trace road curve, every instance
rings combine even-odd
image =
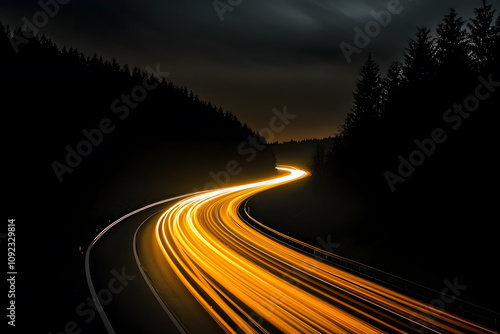
[[[82,333],[90,332],[95,333],[100,328],[94,325],[91,330],[86,325],[101,319],[104,325],[102,333],[150,333],[155,334],[159,332],[176,333],[185,333],[164,304],[160,303],[152,291],[148,280],[143,279],[143,272],[136,262],[136,254],[141,252],[133,246],[137,245],[134,238],[144,229],[138,229],[145,223],[156,220],[175,201],[195,194],[189,194],[153,203],[132,212],[115,221],[99,234],[88,247],[85,260],[85,270],[91,296],[82,302],[82,307],[77,310],[78,323]],[[221,333],[222,331],[208,314],[204,316],[204,311],[195,300],[191,301],[186,297],[181,304],[192,312],[198,314],[198,322],[206,328],[217,328],[218,331],[208,330],[207,333]],[[174,280],[168,284],[172,289],[176,287]]]
[[[150,256],[156,257],[156,266],[167,265],[192,296],[226,333],[268,333],[273,332],[296,333],[410,333],[426,332],[431,333],[497,333],[491,330],[393,291],[367,280],[348,273],[283,244],[258,232],[245,223],[238,214],[238,207],[248,198],[264,190],[305,177],[307,173],[294,168],[281,167],[282,176],[270,180],[198,194],[181,200],[164,212],[157,220],[154,232],[156,254],[140,254],[141,261]],[[165,278],[143,263],[155,288],[160,288],[173,278]]]

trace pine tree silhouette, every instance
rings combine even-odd
[[[409,45],[404,56],[404,76],[407,83],[412,84],[424,83],[433,79],[436,71],[436,51],[433,36],[432,38],[430,29],[425,27],[423,28],[419,28],[416,34],[416,38],[409,41]]]
[[[383,114],[388,113],[391,108],[392,104],[396,101],[397,97],[400,93],[403,80],[403,68],[401,63],[396,61],[389,66],[387,70],[386,77],[382,80],[383,88]]]
[[[354,100],[354,104],[351,110],[348,114],[345,122],[343,126],[343,136],[349,138],[368,135],[367,131],[374,127],[381,114],[382,104],[382,81],[378,64],[373,60],[371,53],[369,53],[367,59],[361,69],[359,78],[356,85],[356,89],[353,94]]]
[[[436,59],[442,75],[449,76],[456,74],[455,77],[466,74],[470,68],[471,62],[469,55],[470,49],[468,42],[468,36],[463,18],[458,16],[455,9],[451,8],[449,13],[444,18],[443,22],[439,24],[437,29],[436,54]]]
[[[474,9],[475,17],[471,18],[468,24],[469,30],[470,30],[469,37],[471,41],[471,56],[474,62],[476,69],[480,71],[487,69],[492,65],[494,61],[493,52],[495,41],[498,37],[499,30],[498,25],[493,25],[493,22],[496,9],[493,9],[491,4],[487,4],[487,0],[482,0],[482,7]]]
[[[484,0],[483,6],[475,10],[476,16],[469,24],[452,8],[439,23],[434,35],[428,27],[418,28],[415,37],[410,39],[402,60],[392,63],[386,71],[384,79],[380,78],[379,69],[370,53],[361,70],[354,95],[354,105],[348,113],[340,133],[334,140],[333,149],[322,162],[342,160],[358,171],[358,176],[362,178],[377,178],[397,160],[399,155],[409,154],[415,147],[415,139],[428,137],[431,130],[443,124],[443,112],[475,91],[479,74],[492,75],[495,80],[500,77],[500,14],[494,22],[496,10]],[[457,145],[455,149],[459,151],[467,140],[485,142],[494,130],[479,132],[475,129],[470,131],[451,145]],[[493,119],[497,115],[490,112],[498,102],[498,94],[494,94],[488,101],[484,102],[482,117]],[[378,184],[382,190],[386,185]],[[487,73],[485,64],[489,64]],[[491,147],[485,143],[483,147]]]

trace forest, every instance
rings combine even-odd
[[[47,37],[0,25],[0,91],[2,116],[2,132],[1,136],[3,169],[2,188],[8,194],[3,205],[6,219],[16,218],[19,239],[18,262],[23,265],[18,280],[18,299],[27,302],[20,302],[18,322],[34,326],[32,332],[48,332],[59,327],[75,316],[75,307],[88,296],[84,270],[84,251],[98,232],[125,214],[156,201],[192,192],[196,188],[202,190],[220,187],[212,178],[231,166],[230,180],[224,179],[225,185],[275,175],[275,157],[263,138],[237,119],[232,113],[203,100],[191,91],[169,81],[168,64],[152,64],[144,69],[119,64],[115,59],[104,59],[98,55],[87,55],[70,46],[59,46]],[[239,153],[238,147],[246,142],[252,137],[262,148],[251,159]],[[30,321],[22,316],[36,318],[32,311],[34,305],[42,322]],[[95,332],[94,328],[84,328],[85,332]],[[43,307],[50,300],[52,308]]]
[[[484,0],[481,7],[475,8],[473,17],[467,20],[451,8],[434,31],[421,26],[407,44],[403,59],[395,60],[383,74],[374,54],[367,54],[366,60],[360,71],[353,97],[353,105],[332,144],[318,146],[312,159],[311,168],[317,193],[325,191],[333,192],[344,182],[368,204],[363,222],[356,222],[356,239],[359,244],[376,244],[372,264],[382,266],[388,271],[429,281],[431,272],[437,275],[459,274],[480,286],[481,273],[491,273],[490,258],[498,254],[498,212],[494,195],[499,186],[498,133],[500,102],[500,16],[492,4]],[[472,262],[464,261],[465,258],[475,258]]]
[[[367,54],[353,94],[353,104],[337,136],[323,140],[306,140],[299,143],[267,145],[264,139],[228,111],[201,99],[193,92],[170,81],[168,64],[152,64],[144,70],[93,54],[88,55],[71,46],[60,46],[46,37],[0,24],[0,100],[2,123],[1,137],[6,215],[3,222],[15,217],[19,247],[18,260],[23,271],[18,279],[19,299],[31,302],[19,308],[19,322],[29,325],[33,315],[27,308],[35,304],[40,322],[32,321],[32,332],[49,332],[73,318],[75,307],[88,296],[83,263],[83,252],[96,234],[122,215],[147,204],[215,184],[213,177],[236,163],[238,173],[230,178],[234,183],[275,174],[276,157],[271,146],[290,163],[312,152],[310,189],[306,200],[324,208],[314,214],[326,225],[337,224],[332,217],[338,217],[348,238],[340,240],[334,229],[328,239],[340,244],[339,255],[348,247],[364,254],[368,265],[431,285],[438,279],[458,277],[470,287],[466,292],[480,296],[473,301],[488,307],[497,307],[498,294],[495,262],[499,252],[497,226],[499,220],[495,193],[499,187],[498,136],[500,96],[500,17],[497,8],[485,0],[470,19],[465,19],[452,8],[435,30],[420,26],[402,56],[382,72],[375,54]],[[252,137],[266,146],[250,161],[237,150]],[[349,216],[351,196],[369,204],[353,219]],[[341,208],[334,214],[335,204],[316,200],[327,193],[334,193]],[[287,204],[285,211],[303,210],[304,193],[299,193],[296,205]],[[315,233],[310,221],[300,220],[301,227]],[[84,328],[85,332],[96,332],[96,328]],[[307,217],[305,208],[299,218]]]

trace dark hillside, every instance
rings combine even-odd
[[[168,81],[167,67],[162,64],[152,64],[150,68],[142,70],[104,60],[96,55],[85,55],[72,48],[60,47],[44,37],[32,37],[14,53],[9,37],[13,32],[2,26],[0,30],[0,103],[2,123],[1,150],[3,165],[2,189],[8,196],[3,205],[4,219],[15,218],[18,226],[18,264],[25,264],[19,277],[19,305],[39,305],[39,315],[18,309],[20,324],[34,324],[27,332],[46,332],[59,328],[75,316],[75,307],[88,296],[83,267],[83,255],[78,251],[81,246],[83,251],[96,234],[112,221],[140,207],[159,200],[201,189],[217,187],[274,174],[275,158],[270,149],[261,150],[252,161],[238,152],[238,146],[257,135],[230,113],[199,99],[195,94]],[[22,36],[23,32],[15,31],[16,36]],[[29,267],[26,263],[38,263]],[[99,327],[89,331],[97,332]]]

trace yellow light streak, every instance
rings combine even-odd
[[[283,333],[357,333],[416,332],[419,326],[411,326],[410,319],[420,316],[428,328],[440,333],[495,333],[457,316],[432,308],[421,302],[339,269],[285,245],[261,233],[245,223],[238,215],[238,207],[251,196],[274,187],[306,177],[309,173],[290,167],[278,167],[285,175],[264,181],[216,190],[191,196],[178,202],[161,215],[155,227],[156,240],[164,257],[180,280],[203,307],[227,333],[237,333],[237,328],[246,333],[258,333],[266,331],[250,324],[252,310],[264,318],[266,322]],[[424,309],[427,316],[420,313]]]

